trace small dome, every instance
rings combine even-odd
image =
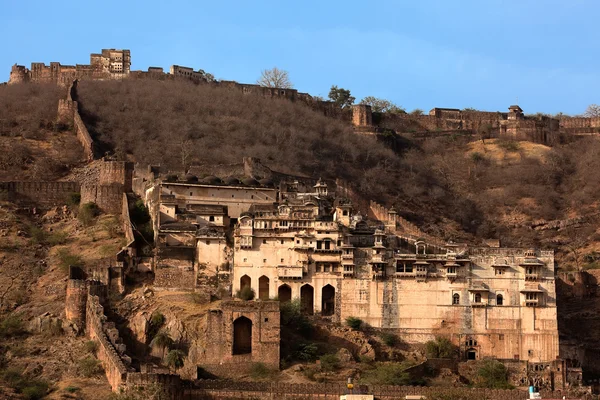
[[[224,178],[224,183],[227,185],[232,186],[239,185],[240,183],[240,181],[236,178],[232,176],[231,176]]]
[[[274,186],[273,181],[267,178],[263,178],[258,181],[259,182],[261,186],[268,187],[272,187]]]
[[[247,186],[257,186],[260,184],[255,179],[250,177],[247,177],[241,180],[242,183]]]
[[[186,174],[185,176],[185,180],[188,182],[198,182],[198,177],[192,174]]]
[[[211,175],[207,176],[202,179],[202,183],[207,184],[213,185],[217,185],[222,184],[222,180],[220,178],[213,176],[209,176]]]

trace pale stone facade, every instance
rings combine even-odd
[[[459,346],[463,357],[477,359],[487,357],[542,363],[556,361],[558,354],[558,339],[553,251],[432,243],[401,232],[394,209],[378,216],[379,220],[367,220],[354,211],[348,199],[333,196],[328,185],[320,180],[314,185],[280,184],[280,188],[238,184],[233,187],[212,176],[199,183],[161,181],[147,191],[155,222],[160,256],[157,265],[170,266],[169,275],[177,268],[195,273],[182,276],[190,282],[189,289],[202,290],[197,282],[226,281],[233,295],[246,286],[251,287],[259,299],[300,300],[304,312],[342,322],[350,316],[359,318],[374,327],[393,331],[407,342],[422,343],[439,335],[446,336]]]

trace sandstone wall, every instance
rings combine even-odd
[[[0,195],[4,196],[10,201],[19,201],[20,204],[28,205],[59,206],[67,203],[71,194],[80,192],[80,185],[76,182],[16,182],[0,182]]]
[[[67,284],[65,304],[65,309],[66,319],[77,326],[79,328],[83,328],[85,324],[85,318],[88,290],[86,281],[78,279],[69,279]]]
[[[184,389],[182,399],[189,400],[200,398],[225,399],[247,399],[251,398],[270,399],[298,399],[317,398],[327,400],[339,400],[340,395],[349,393],[345,384],[335,383],[311,384],[290,384],[270,382],[254,382],[210,381],[204,380],[198,382],[199,389]],[[355,385],[353,394],[373,394],[375,398],[383,400],[402,399],[409,395],[421,395],[429,398],[440,395],[457,394],[468,395],[490,400],[513,400],[527,397],[527,392],[519,390],[504,390],[465,388],[441,388],[406,386],[365,385]],[[563,393],[559,391],[542,393],[543,398],[562,398]]]
[[[114,184],[106,185],[86,184],[81,187],[81,203],[84,204],[90,202],[96,203],[101,210],[108,213],[119,214],[122,210],[122,196],[124,192],[123,184],[115,183]]]
[[[126,193],[122,193],[122,209],[121,213],[122,223],[123,230],[125,234],[127,244],[125,245],[128,247],[133,247],[134,241],[135,243],[135,238],[132,226],[129,210],[129,203],[128,198]]]
[[[102,362],[109,383],[114,391],[119,389],[126,379],[126,375],[130,371],[121,358],[121,357],[107,336],[104,330],[104,325],[106,322],[106,318],[104,314],[104,309],[100,304],[99,297],[91,295],[87,297],[86,316],[86,333],[90,340],[95,340],[98,344],[97,358]]]

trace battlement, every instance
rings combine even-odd
[[[63,205],[67,203],[71,194],[80,192],[79,182],[39,182],[17,181],[11,182],[0,182],[0,193],[4,193],[9,201],[18,201],[23,204],[27,204],[49,206],[54,206]]]

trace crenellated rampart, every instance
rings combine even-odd
[[[189,400],[200,398],[223,399],[248,399],[252,398],[271,399],[284,399],[297,400],[311,398],[317,398],[325,400],[339,400],[341,395],[350,393],[345,384],[337,383],[326,383],[296,384],[272,382],[254,382],[203,380],[197,382],[198,388],[190,389],[184,389],[182,399]],[[527,393],[521,390],[511,389],[455,388],[443,388],[412,386],[363,385],[356,384],[351,394],[372,394],[374,398],[383,400],[402,399],[409,395],[416,396],[423,396],[427,398],[436,398],[440,396],[455,395],[457,399],[463,396],[473,396],[479,398],[491,400],[512,400],[526,397]],[[566,393],[558,391],[542,391],[543,398],[562,398]]]
[[[10,182],[0,182],[0,194],[10,201],[18,201],[20,204],[27,205],[58,206],[67,204],[71,195],[80,192],[80,185],[76,182],[39,182],[14,181]]]
[[[97,357],[102,363],[109,383],[114,391],[118,390],[126,380],[128,372],[133,372],[123,361],[119,353],[105,332],[105,324],[107,320],[104,314],[104,309],[99,300],[98,296],[89,295],[87,298],[86,313],[86,333],[88,337],[98,343]]]

